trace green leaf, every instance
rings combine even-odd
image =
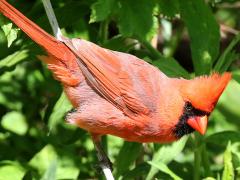
[[[110,49],[115,51],[126,52],[127,52],[134,47],[135,43],[134,41],[128,41],[128,39],[123,37],[124,36],[118,35],[116,36],[115,36],[103,43],[104,48]]]
[[[122,0],[118,2],[119,7],[117,12],[118,24],[119,30],[122,35],[128,37],[137,37],[138,39],[149,40],[153,37],[153,35],[157,33],[158,23],[157,18],[153,16],[155,5],[154,1],[142,0],[138,0],[137,2],[132,0]]]
[[[77,165],[76,162],[82,162],[76,156],[76,154],[72,154],[75,152],[72,152],[71,155],[71,157],[68,153],[66,157],[60,157],[58,160],[58,166],[56,175],[56,179],[77,179],[80,171],[81,170],[78,163]]]
[[[56,126],[62,121],[64,116],[65,116],[67,111],[69,111],[72,107],[71,103],[69,101],[64,92],[63,92],[58,100],[55,105],[51,114],[49,118],[48,125],[50,130],[51,131],[49,132],[54,131],[56,130]]]
[[[167,164],[171,162],[183,149],[184,148],[188,138],[188,136],[182,137],[179,141],[175,142],[170,145],[162,145],[154,154],[151,162],[157,164],[160,162]],[[155,175],[158,171],[158,169],[157,168],[152,166],[147,176],[146,180],[149,180],[153,179]]]
[[[141,164],[139,164],[134,168],[127,172],[123,175],[122,179],[137,179],[139,177],[143,177],[141,176],[146,175],[150,168],[149,164],[145,163]]]
[[[233,50],[234,47],[239,43],[240,39],[240,32],[238,35],[234,37],[234,38],[228,46],[224,51],[218,60],[215,66],[214,67],[214,71],[217,71],[222,73],[223,72],[227,70],[233,61],[239,58],[239,54],[235,53]]]
[[[237,171],[239,170],[236,168],[240,167],[240,150],[239,152],[240,146],[240,142],[235,142],[237,143],[233,143],[231,147],[232,157],[233,166],[235,170],[235,174],[236,175],[238,174],[238,176],[240,175],[239,172],[237,173],[236,172]],[[237,180],[239,178],[237,177],[236,177]]]
[[[43,174],[45,171],[46,177],[47,175],[51,176],[55,176],[53,174],[49,174],[50,169],[55,169],[55,165],[57,166],[56,169],[56,179],[76,179],[79,173],[79,170],[75,163],[73,156],[69,156],[65,151],[63,153],[60,148],[60,150],[58,150],[51,145],[47,145],[41,150],[30,160],[29,165],[35,169],[40,173],[38,174]],[[58,156],[58,153],[63,154],[62,156]],[[58,164],[54,164],[56,160],[57,160]]]
[[[14,112],[10,112],[4,115],[2,118],[1,124],[3,127],[4,128],[15,133],[19,135],[25,135],[28,129],[28,125],[24,116],[24,115],[19,112],[13,111]]]
[[[121,149],[117,158],[116,159],[116,175],[117,177],[125,173],[134,162],[139,155],[142,149],[142,144],[138,143],[128,142],[124,142],[124,143]]]
[[[5,35],[7,38],[8,43],[8,47],[10,47],[13,42],[13,41],[17,39],[17,34],[19,30],[18,28],[13,28],[12,25],[13,27],[12,23],[7,23],[9,24],[5,24],[1,26],[3,30]]]
[[[161,13],[165,16],[173,18],[175,15],[179,13],[179,1],[177,0],[159,0],[161,1],[157,1],[159,5],[160,13]]]
[[[23,177],[25,173],[25,170],[22,166],[15,162],[9,161],[10,162],[3,161],[1,162],[0,163],[0,179],[5,180],[22,180]]]
[[[57,154],[53,146],[49,145],[47,145],[41,150],[30,160],[29,165],[37,169],[41,174],[46,171],[48,167],[50,167],[52,160],[53,162],[56,158],[57,160]]]
[[[52,161],[45,173],[41,179],[42,180],[56,180],[56,176],[57,164],[57,160],[55,159],[56,160],[52,160]]]
[[[113,9],[115,4],[115,0],[98,0],[98,1],[94,3],[91,7],[91,14],[89,23],[91,23],[105,20],[111,13]]]
[[[162,54],[155,48],[151,45],[152,44],[148,42],[150,41],[140,39],[141,44],[144,46],[145,46],[145,47],[149,52],[150,53],[149,56],[150,57],[154,60],[158,60],[159,59],[164,58]]]
[[[225,152],[224,155],[224,168],[223,172],[222,177],[223,180],[234,180],[234,170],[232,162],[232,157],[231,146],[231,142],[229,142]]]
[[[223,116],[223,118],[222,119],[226,121],[224,122],[230,122],[231,124],[235,123],[236,126],[237,124],[236,128],[239,127],[240,123],[239,119],[240,115],[239,106],[240,108],[240,100],[239,102],[240,96],[240,85],[237,81],[233,80],[231,80],[228,84],[227,88],[224,91],[219,100],[217,105],[217,109]],[[226,127],[224,127],[222,123],[219,124],[220,119],[218,119],[217,116],[214,120],[216,121],[219,130],[223,130],[222,131],[226,129]],[[216,111],[212,112],[215,113],[215,112]]]
[[[26,78],[27,77],[23,76],[25,69],[20,66],[17,66],[15,70],[4,74],[0,76],[0,82],[1,86],[0,91],[0,104],[6,107],[7,109],[12,110],[16,110],[21,111],[22,108],[24,104],[20,99],[22,95],[21,91],[20,89],[24,87],[25,83],[18,83],[20,82],[16,80],[16,76],[18,78],[24,77],[25,80]],[[0,69],[1,71],[1,67]]]
[[[217,133],[216,133],[209,136],[205,138],[205,142],[211,144],[225,146],[227,145],[229,141],[234,142],[238,142],[240,138],[240,133],[235,131],[225,131]]]
[[[158,67],[162,72],[168,76],[173,77],[180,77],[189,78],[189,74],[188,73],[175,59],[171,58],[162,58],[160,59],[152,62],[153,65]]]
[[[17,51],[12,54],[1,60],[0,61],[0,74],[1,74],[6,71],[11,70],[19,63],[25,60],[26,60],[29,55],[29,54],[28,50],[19,50],[21,51]]]
[[[206,74],[210,72],[213,62],[215,61],[218,55],[219,51],[220,36],[219,27],[212,13],[207,5],[206,5],[204,0],[179,0],[181,17],[184,21],[187,27],[191,42],[191,49],[194,68],[197,75]]]
[[[234,79],[236,81],[240,84],[240,70],[234,70],[236,71],[232,71],[232,79]]]
[[[148,163],[156,168],[157,168],[161,171],[169,175],[175,180],[182,180],[182,178],[181,178],[177,175],[171,170],[167,167],[167,165],[161,162],[158,162],[157,164],[153,162],[148,162]]]

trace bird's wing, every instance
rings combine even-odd
[[[142,60],[141,60],[134,56],[124,53],[117,52],[102,48],[90,42],[84,40],[78,39],[71,40],[65,40],[65,44],[72,50],[79,59],[79,65],[84,74],[93,88],[100,94],[109,101],[122,110],[126,113],[130,112],[148,114],[149,112],[154,110],[154,101],[156,97],[158,89],[159,81],[158,77],[160,72],[155,68]]]

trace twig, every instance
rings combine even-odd
[[[62,34],[57,21],[56,17],[51,4],[50,0],[42,0],[46,13],[53,31],[54,35],[57,39],[61,41],[62,39]]]
[[[99,36],[102,44],[104,44],[108,38],[108,32],[109,20],[107,19],[103,21],[102,21],[100,25]]]
[[[106,167],[103,167],[102,169],[106,178],[106,180],[114,180],[114,178],[110,169]]]
[[[108,157],[105,153],[100,143],[101,141],[101,137],[99,135],[92,133],[91,134],[93,143],[94,143],[95,148],[97,152],[97,156],[99,161],[100,167],[101,167],[104,174],[106,178],[106,180],[114,180],[114,178],[111,171],[112,167],[112,164]]]
[[[239,32],[239,31],[235,29],[224,24],[220,24],[220,27],[221,31],[233,34],[233,35],[237,35]]]
[[[234,3],[227,3],[217,4],[216,6],[219,8],[223,8],[236,9],[240,8],[240,2],[236,2]]]

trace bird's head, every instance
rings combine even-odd
[[[174,129],[174,133],[177,138],[179,138],[186,134],[193,132],[195,130],[203,134],[205,133],[207,126],[208,118],[210,114],[213,110],[220,96],[231,78],[231,73],[225,73],[222,75],[215,73],[209,76],[203,76],[190,80],[179,79],[178,81],[180,93],[184,101],[184,106],[182,110],[182,113],[177,124]]]

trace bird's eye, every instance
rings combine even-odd
[[[194,108],[193,107],[190,102],[187,102],[185,106],[185,109],[188,111],[190,111]]]

